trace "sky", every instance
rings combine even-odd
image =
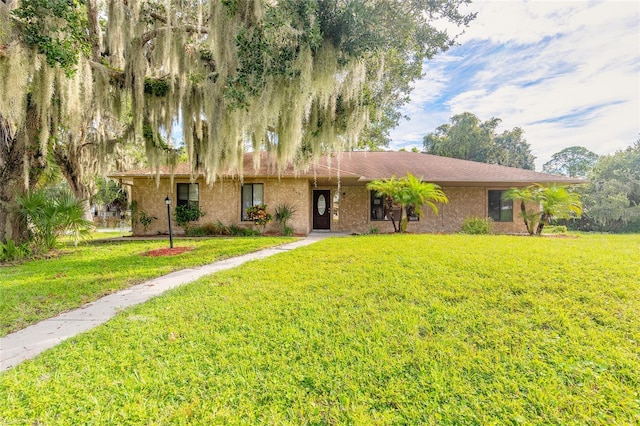
[[[497,132],[521,127],[536,159],[536,171],[554,154],[570,146],[582,146],[600,155],[606,155],[631,146],[640,136],[640,1],[512,1],[477,1],[460,10],[466,13],[477,12],[477,16],[457,39],[459,44],[425,63],[425,77],[415,83],[411,102],[403,108],[403,113],[410,117],[391,132],[391,149],[422,147],[422,139],[454,115],[469,111],[484,121],[496,116],[502,120]],[[449,34],[458,34],[461,30],[449,27]]]

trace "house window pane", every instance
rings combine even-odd
[[[183,205],[192,206],[199,206],[199,188],[198,184],[178,183],[177,186],[177,206]]]
[[[498,190],[490,190],[488,193],[488,217],[497,222],[513,222],[513,202],[510,200],[504,200],[503,196],[506,191]]]
[[[246,212],[247,208],[264,203],[264,191],[263,184],[242,184],[241,207],[241,217],[243,221],[249,220]]]
[[[375,191],[371,191],[370,196],[371,203],[370,206],[370,220],[375,221],[380,221],[384,220],[389,221],[391,220],[391,214],[393,214],[393,219],[396,221],[400,221],[401,215],[401,210],[399,205],[394,205],[391,210],[389,208],[383,197],[378,197]],[[420,217],[415,214],[409,214],[408,217],[409,221],[418,221]]]

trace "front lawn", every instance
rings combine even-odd
[[[146,251],[168,246],[168,240],[128,241],[103,243],[99,242],[60,250],[54,258],[29,261],[17,266],[0,266],[0,336],[95,300],[103,296],[144,281],[177,270],[209,263],[218,260],[247,253],[267,247],[292,241],[292,238],[216,238],[199,240],[176,240],[174,245],[196,247],[193,251],[176,256],[162,257],[142,256]]]
[[[127,310],[106,324],[62,344],[0,375],[0,418],[9,424],[411,424],[639,424],[640,416],[640,235],[616,236],[595,235],[576,238],[539,238],[498,236],[382,235],[331,239],[208,277]]]

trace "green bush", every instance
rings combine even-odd
[[[208,234],[205,229],[201,226],[192,226],[185,229],[185,236],[192,237],[201,237],[211,235],[213,234]]]
[[[157,219],[157,217],[150,215],[143,211],[139,211],[139,218],[138,220],[143,227],[144,231],[146,232],[153,221]]]
[[[282,231],[284,236],[289,236],[293,235],[293,227],[288,226],[288,222],[293,216],[296,212],[295,208],[289,204],[285,203],[276,206],[275,210],[274,215],[275,220],[282,226]]]
[[[286,236],[291,236],[294,234],[294,230],[293,227],[287,225],[283,225],[283,235]]]
[[[258,236],[262,234],[257,229],[247,228],[241,227],[237,225],[231,225],[227,228],[229,228],[230,235],[237,236]]]
[[[266,225],[272,221],[273,217],[270,213],[267,212],[267,205],[261,204],[247,208],[246,211],[248,218],[253,221],[256,226],[260,228],[260,234],[263,234],[265,229]]]
[[[201,217],[205,216],[205,212],[200,209],[198,205],[192,204],[194,205],[180,205],[176,206],[174,214],[174,219],[178,225],[184,228],[186,234],[190,233],[191,222],[197,222]]]
[[[4,262],[19,261],[32,255],[32,251],[28,243],[24,243],[16,245],[14,241],[9,239],[4,243],[0,240],[0,262]]]
[[[46,252],[56,247],[61,236],[67,234],[71,235],[75,244],[81,239],[90,238],[90,231],[94,226],[92,222],[84,219],[84,209],[82,201],[77,199],[71,192],[67,190],[56,193],[50,193],[45,189],[39,189],[17,197],[20,213],[29,226],[31,240],[37,252]]]
[[[561,225],[548,225],[544,227],[544,233],[549,234],[562,234],[567,233],[567,226]]]
[[[230,235],[229,227],[225,225],[220,221],[215,222],[217,223],[206,223],[200,226],[194,226],[188,227],[185,231],[185,235],[194,237],[205,236]]]
[[[460,231],[464,234],[481,235],[493,234],[493,221],[491,218],[469,217],[465,219],[465,220]]]

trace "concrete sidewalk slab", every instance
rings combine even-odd
[[[124,309],[144,302],[169,290],[194,281],[204,276],[239,266],[249,261],[263,259],[282,252],[306,246],[328,237],[336,236],[336,234],[324,233],[313,233],[305,238],[294,242],[223,260],[199,267],[180,270],[142,283],[104,297],[74,310],[43,321],[8,335],[0,339],[0,372],[5,371],[22,362],[35,356],[69,338],[93,328],[107,321]]]

